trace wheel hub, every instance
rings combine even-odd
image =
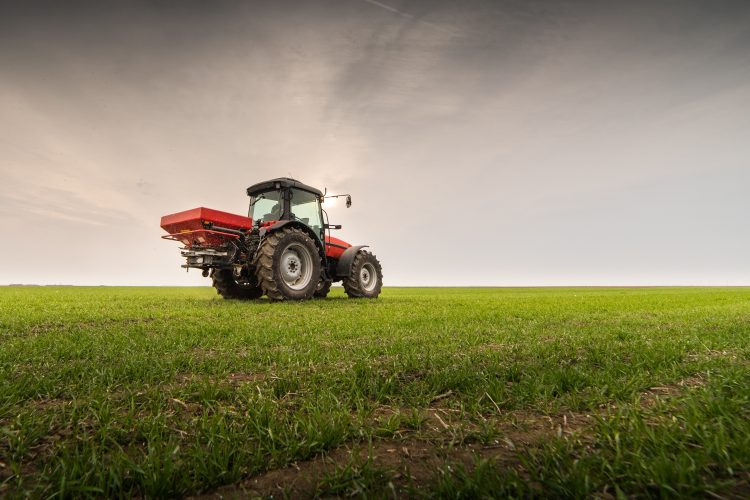
[[[304,246],[297,244],[292,244],[283,251],[279,264],[281,277],[287,286],[295,290],[300,290],[305,288],[311,281],[313,268],[312,257],[309,252]]]
[[[377,274],[374,267],[371,263],[367,262],[362,267],[360,271],[360,281],[362,288],[366,291],[371,291],[375,288],[377,281]]]
[[[299,257],[294,253],[288,250],[283,257],[281,266],[285,281],[294,281],[300,276],[301,272],[301,266]]]

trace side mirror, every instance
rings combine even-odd
[[[352,203],[351,197],[352,196],[348,195],[346,197],[346,207],[349,208],[350,208]]]

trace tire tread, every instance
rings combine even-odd
[[[352,271],[357,270],[357,272],[353,272],[343,280],[343,285],[345,292],[349,298],[377,298],[381,291],[382,287],[382,267],[375,255],[365,250],[360,250],[355,257],[352,263]],[[375,289],[371,292],[367,292],[361,288],[359,278],[359,270],[366,260],[370,262],[375,266],[377,282]]]

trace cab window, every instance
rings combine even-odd
[[[309,192],[297,189],[291,189],[291,211],[294,219],[299,220],[310,227],[317,234],[322,234],[322,225],[320,205],[318,196]]]
[[[250,200],[250,206],[249,217],[256,221],[266,222],[280,220],[282,216],[283,206],[283,201],[278,190],[260,193],[252,196]]]

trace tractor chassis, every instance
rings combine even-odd
[[[184,268],[197,268],[205,270],[217,267],[228,267],[234,264],[235,258],[237,254],[237,248],[233,246],[226,246],[224,251],[212,248],[203,248],[199,247],[187,248],[182,248],[181,255],[186,258],[186,263],[180,266]]]

